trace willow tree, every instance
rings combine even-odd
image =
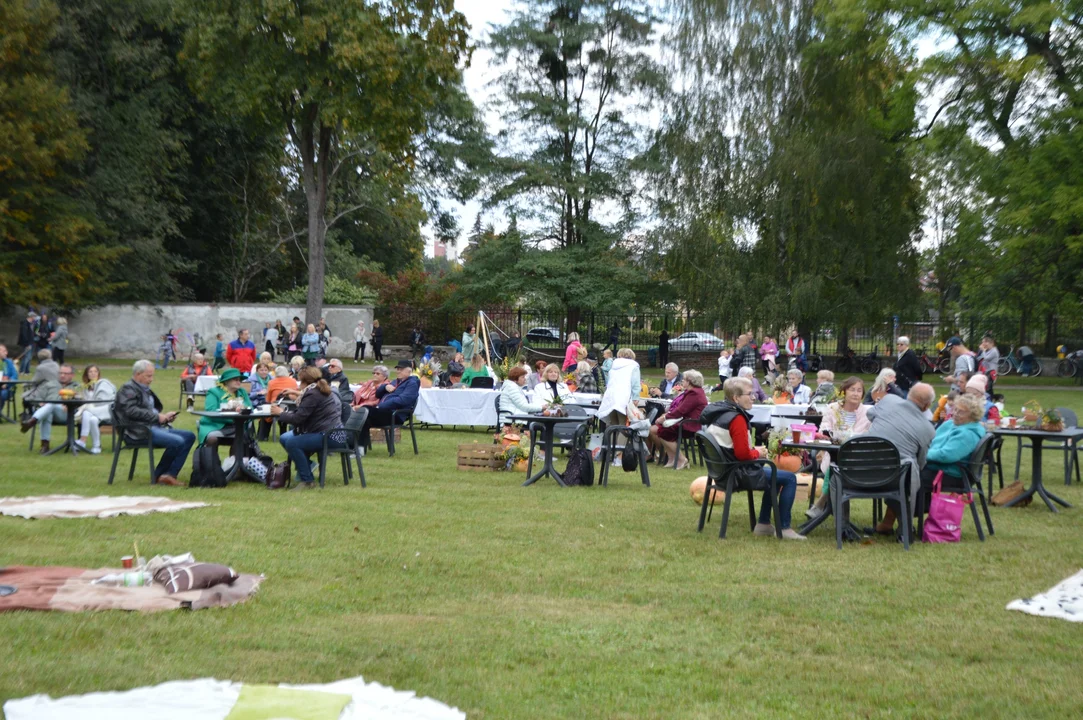
[[[883,16],[850,6],[801,0],[680,0],[673,36],[681,71],[689,77],[688,90],[669,110],[655,153],[662,224],[660,235],[671,272],[680,286],[734,326],[784,327],[794,323],[806,333],[832,322],[844,327],[888,314],[916,296],[920,195],[907,145],[914,129],[915,93],[907,46],[892,42]]]
[[[463,15],[454,10],[453,0],[294,0],[290,2],[245,0],[225,4],[216,0],[183,0],[177,9],[187,29],[183,54],[199,92],[221,109],[240,112],[278,126],[296,157],[307,210],[308,285],[307,318],[319,318],[323,302],[326,233],[330,225],[367,203],[332,205],[332,186],[340,172],[357,172],[368,157],[383,153],[411,165],[415,142],[428,127],[431,112],[450,90],[461,84],[461,67],[466,58],[468,26]]]

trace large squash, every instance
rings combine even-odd
[[[690,488],[690,494],[694,503],[701,506],[703,501],[708,479],[705,475],[692,481]],[[718,504],[725,501],[725,493],[716,488],[712,490],[712,497],[711,501],[712,505]]]
[[[796,455],[780,455],[773,461],[778,469],[796,473],[801,467],[801,458]]]

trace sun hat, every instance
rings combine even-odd
[[[231,367],[222,372],[218,379],[220,384],[232,379],[242,379],[242,373],[237,369]]]

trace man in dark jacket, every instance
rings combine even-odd
[[[657,358],[659,367],[664,367],[669,361],[669,334],[667,330],[663,329],[659,337],[659,341],[658,354]]]
[[[342,361],[334,357],[326,366],[325,376],[332,388],[337,392],[342,403],[342,422],[345,423],[349,418],[352,411],[351,407],[353,400],[353,391],[351,390],[349,381],[344,372]]]
[[[602,350],[612,347],[614,354],[618,348],[619,340],[621,332],[620,327],[617,323],[614,323],[609,332],[608,343]]]
[[[18,339],[18,344],[21,348],[19,361],[20,363],[19,372],[24,375],[29,373],[31,362],[33,356],[36,337],[35,318],[33,311],[28,311],[26,318],[20,323]]]
[[[923,373],[921,363],[915,352],[911,349],[909,337],[899,336],[896,345],[898,358],[894,366],[896,374],[896,384],[904,393],[908,393],[910,388],[917,383],[923,381]]]
[[[114,410],[118,424],[127,425],[126,435],[131,441],[140,442],[151,436],[153,447],[165,449],[154,472],[154,483],[177,486],[183,485],[177,478],[197,437],[191,432],[167,427],[177,416],[177,412],[163,412],[163,405],[150,386],[154,378],[154,363],[146,359],[134,362],[132,379],[121,387],[116,396]]]
[[[372,427],[385,427],[392,424],[394,413],[401,411],[400,417],[408,412],[412,413],[417,403],[420,389],[420,379],[412,374],[412,363],[408,360],[400,360],[396,366],[396,381],[377,388],[377,396],[381,399],[375,408],[371,408],[364,429],[365,434]]]

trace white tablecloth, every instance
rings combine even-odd
[[[204,393],[217,385],[218,379],[217,375],[204,375],[196,378],[194,389],[195,392],[200,392]]]
[[[478,425],[484,427],[495,426],[497,421],[495,406],[495,399],[501,394],[496,390],[463,388],[458,389],[421,388],[414,415],[419,421],[433,424],[454,425]]]
[[[804,424],[805,420],[795,417],[780,417],[780,415],[788,415],[795,416],[806,411],[809,406],[805,404],[784,404],[778,405],[754,404],[751,412],[754,422],[761,423],[770,423],[773,429],[789,428],[792,424]]]

